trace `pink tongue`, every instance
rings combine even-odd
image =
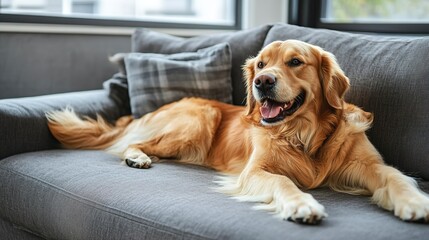
[[[279,115],[280,111],[281,113],[282,106],[279,105],[269,101],[265,101],[263,105],[261,106],[260,111],[261,114],[263,118],[268,119],[273,118]]]

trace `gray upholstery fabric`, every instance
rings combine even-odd
[[[103,81],[107,79],[116,71],[116,67],[108,64],[108,57],[118,52],[130,51],[131,45],[130,37],[125,35],[76,34],[17,32],[10,32],[0,31],[0,99],[43,95],[48,94],[68,92],[100,89]]]
[[[122,110],[127,113],[131,113],[130,99],[128,91],[128,80],[126,75],[122,72],[117,72],[119,73],[114,74],[111,78],[103,82],[103,87],[108,93],[109,97],[113,99],[121,106],[122,106]]]
[[[418,175],[429,180],[429,147],[428,143],[429,129],[429,69],[427,65],[429,61],[429,37],[412,38],[408,37],[401,38],[353,34],[328,30],[306,28],[283,24],[278,24],[273,27],[268,34],[264,45],[276,40],[298,39],[320,46],[326,50],[332,52],[337,58],[340,65],[350,79],[352,88],[346,96],[348,101],[362,107],[367,111],[374,113],[375,118],[373,127],[368,133],[371,140],[384,157],[386,162],[399,168],[408,173]]]
[[[277,219],[266,212],[251,210],[252,203],[241,203],[212,190],[216,173],[210,170],[199,167],[166,162],[154,164],[151,169],[134,169],[120,164],[118,158],[98,151],[52,150],[15,155],[0,162],[0,217],[48,239],[237,239],[360,239],[425,239],[429,234],[429,229],[426,225],[406,223],[399,220],[390,213],[370,204],[369,198],[336,193],[326,189],[321,189],[310,192],[326,207],[329,216],[320,226],[305,226]],[[420,185],[428,192],[429,182],[424,182]]]
[[[119,71],[115,74],[109,79],[103,82],[103,88],[109,92],[109,97],[113,99],[119,103],[123,107],[125,111],[131,113],[130,100],[128,90],[128,82],[124,58],[127,55],[123,53],[118,53],[108,59],[113,65],[117,67]]]
[[[130,53],[125,58],[129,92],[132,113],[134,117],[138,118],[147,113],[154,111],[164,105],[181,99],[185,97],[202,97],[228,103],[232,103],[231,86],[231,54],[229,45],[226,43],[221,43],[210,47],[201,49],[194,52],[185,52],[173,54],[141,53]]]
[[[107,91],[101,90],[94,90],[92,91],[80,92],[50,95],[24,98],[0,100],[0,160],[8,156],[19,153],[33,151],[56,148],[58,145],[57,141],[53,138],[49,131],[46,123],[45,112],[51,110],[58,110],[70,105],[79,113],[86,115],[93,116],[97,113],[112,120],[129,113],[125,112],[119,103],[108,97]]]
[[[169,54],[181,52],[192,52],[202,48],[211,46],[219,43],[228,42],[231,48],[232,58],[232,70],[231,75],[233,91],[233,103],[243,105],[245,102],[245,88],[242,81],[243,81],[242,66],[248,57],[256,55],[262,46],[266,35],[271,26],[270,24],[256,28],[232,33],[219,34],[207,36],[201,36],[190,38],[185,38],[177,37],[162,33],[145,29],[137,29],[133,35],[132,46],[132,52],[158,53]]]
[[[8,221],[4,220],[0,217],[0,238],[3,240],[39,240],[44,239],[29,231],[25,229],[21,226],[15,225]]]

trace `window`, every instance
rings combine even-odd
[[[380,1],[368,0],[351,1],[347,0],[323,0],[321,21],[328,23],[429,23],[429,1],[425,0],[408,0],[405,2],[402,0],[384,0]]]
[[[132,27],[137,26],[160,27],[181,27],[231,29],[239,29],[241,22],[241,16],[240,12],[241,4],[241,0],[213,0],[209,1],[205,0],[0,0],[0,21],[11,22],[44,23],[67,24],[108,25]]]
[[[95,1],[79,1],[75,0],[71,2],[71,12],[73,13],[88,14],[92,14],[96,13],[97,9],[97,2]]]
[[[289,0],[289,23],[303,26],[323,28],[346,31],[355,31],[404,34],[429,34],[429,1],[425,0],[409,0],[405,1],[399,0],[357,0],[353,1],[345,0]]]

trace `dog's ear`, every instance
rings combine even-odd
[[[334,108],[339,109],[343,109],[344,96],[350,85],[349,79],[347,78],[337,62],[334,55],[325,51],[321,50],[321,84],[323,88],[323,92],[328,104]]]
[[[250,115],[252,113],[255,106],[255,100],[253,96],[252,86],[253,80],[255,76],[254,65],[256,60],[255,59],[257,58],[248,58],[245,63],[243,67],[244,78],[246,89],[247,98],[246,103],[246,115]]]

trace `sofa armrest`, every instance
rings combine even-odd
[[[110,97],[107,91],[103,90],[94,90],[92,91],[86,91],[67,93],[48,95],[43,96],[0,100],[0,159],[16,154],[26,152],[50,149],[59,147],[58,143],[51,134],[47,126],[47,122],[45,116],[45,112],[53,110],[58,110],[70,106],[79,114],[93,117],[98,114],[104,117],[108,120],[113,120],[127,114],[126,109],[121,107],[119,102]]]

